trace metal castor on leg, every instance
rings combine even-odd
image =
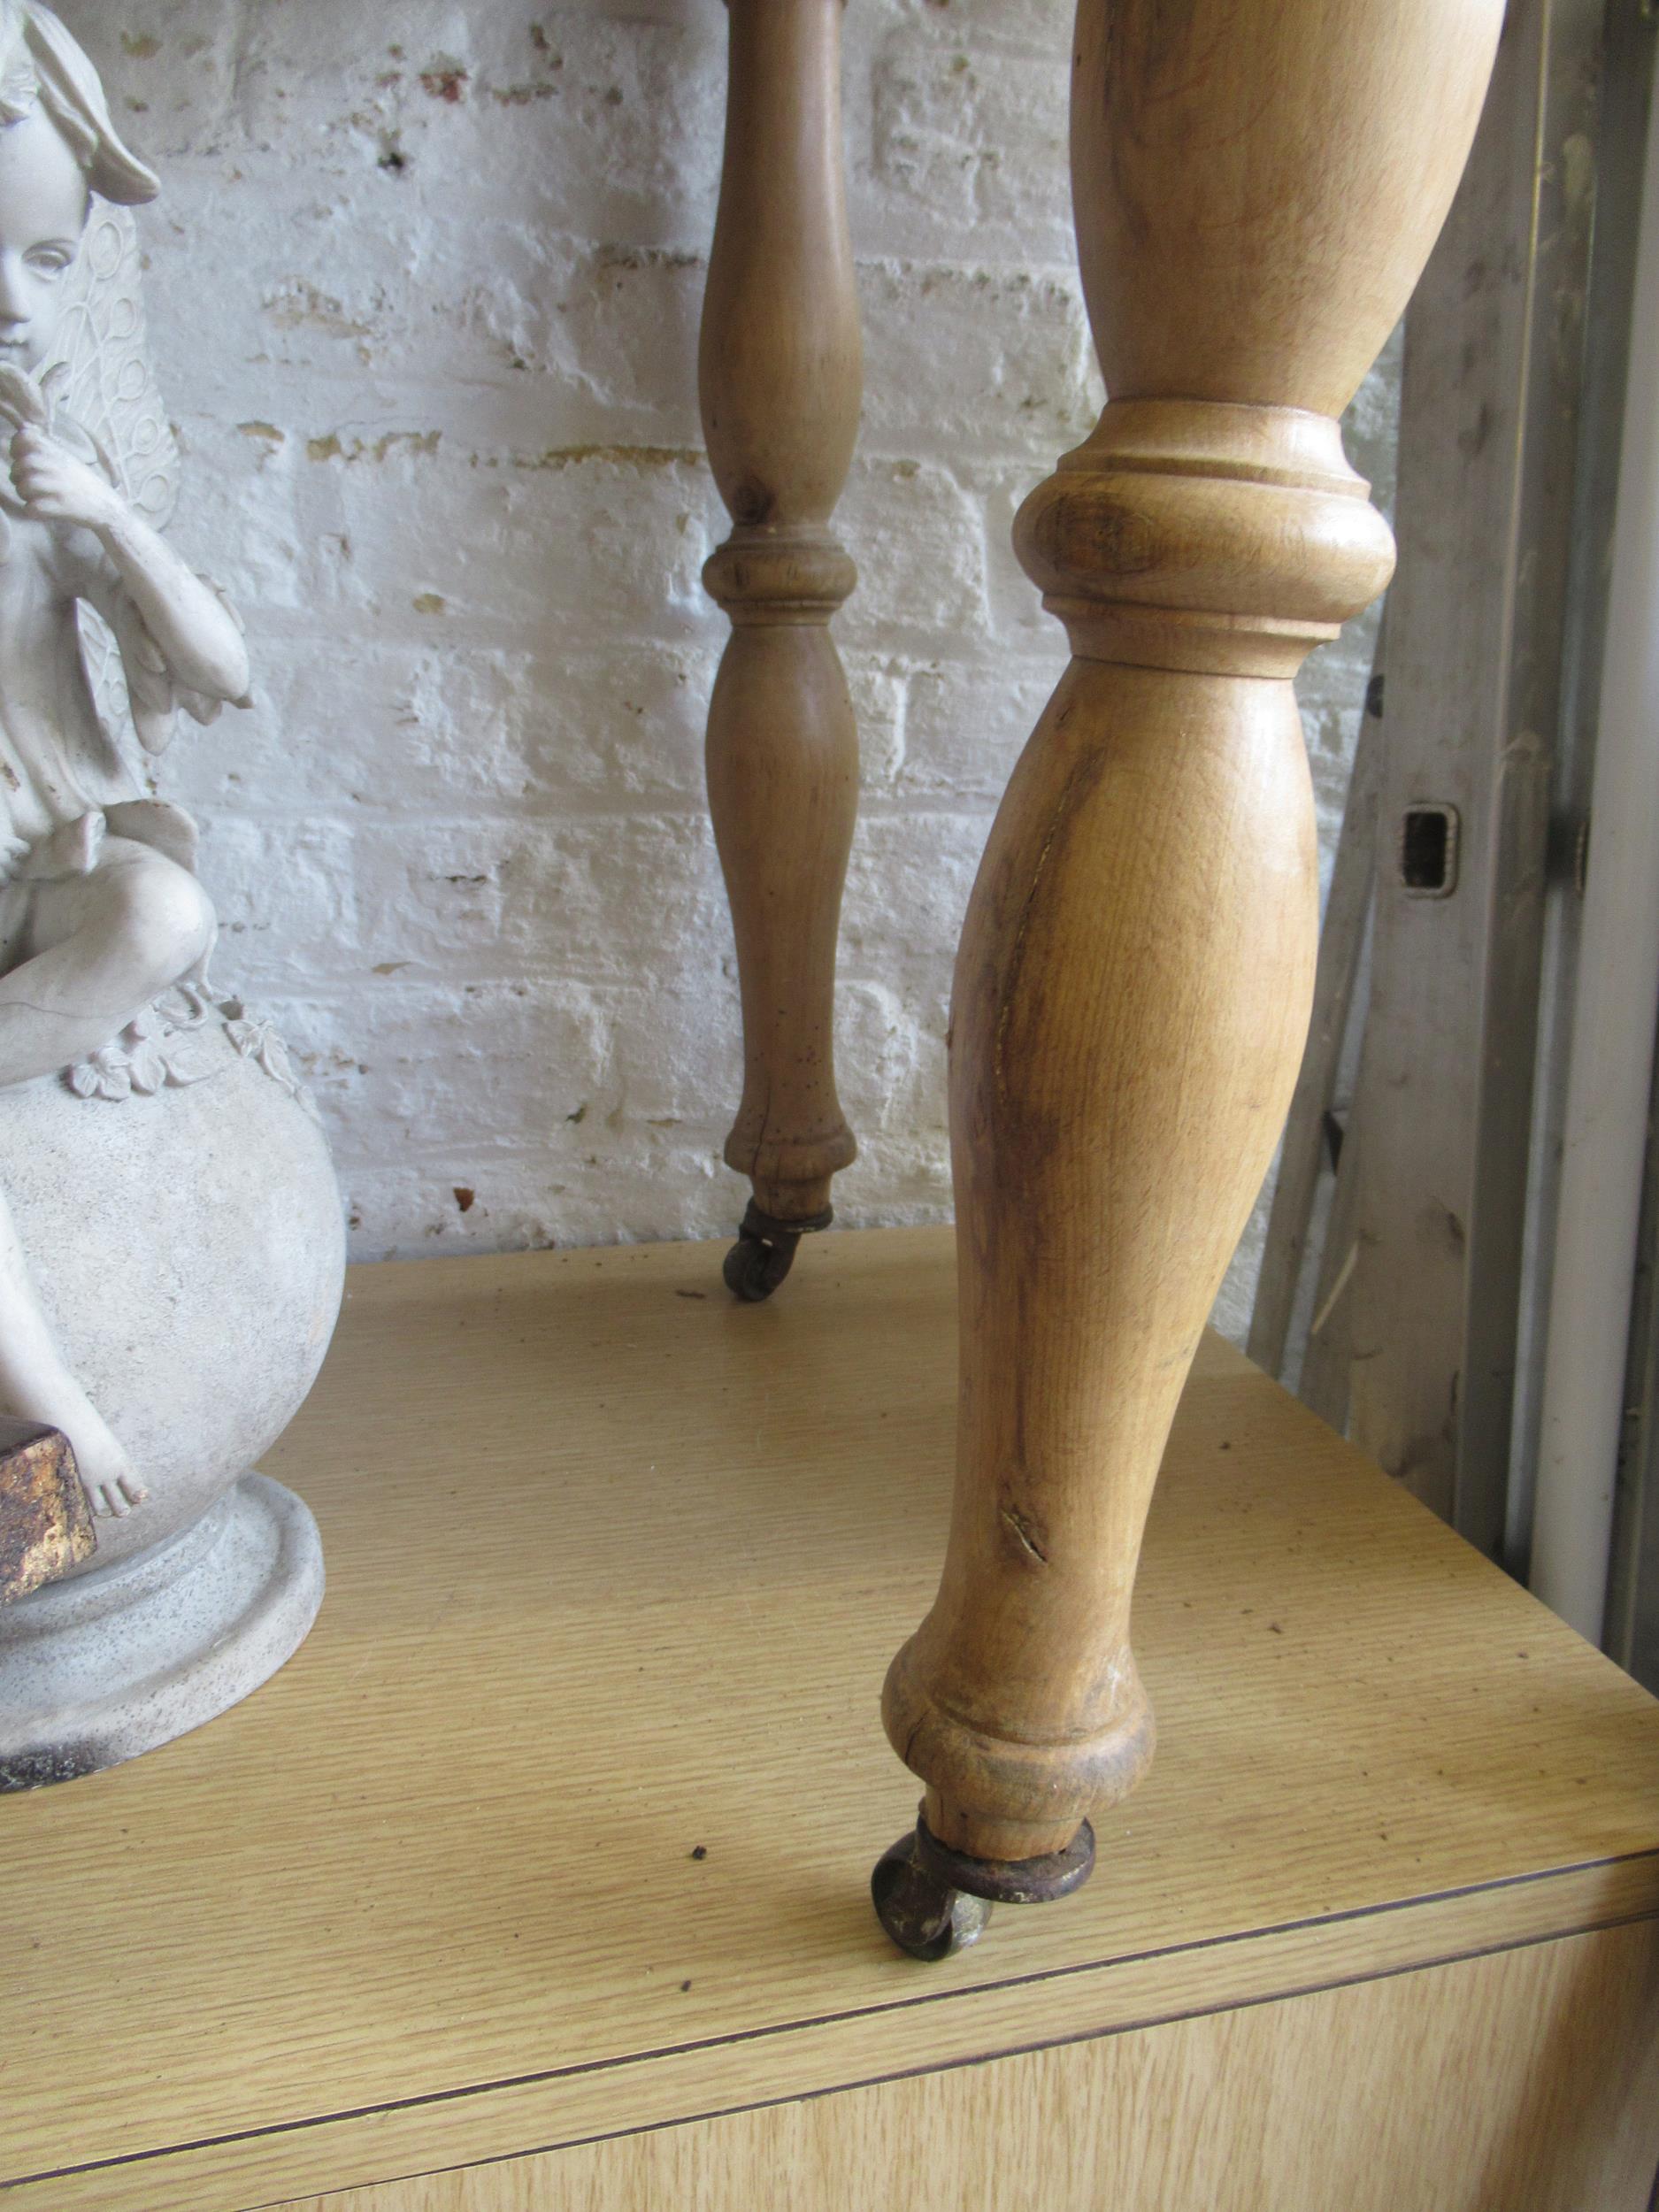
[[[738,1242],[726,1253],[722,1271],[726,1286],[739,1300],[758,1303],[770,1297],[789,1275],[802,1235],[828,1228],[833,1218],[831,1208],[813,1216],[786,1222],[764,1212],[751,1200],[740,1228]]]
[[[919,1812],[916,1828],[883,1855],[872,1875],[872,1894],[878,1916],[891,1941],[911,1956],[933,1963],[977,1943],[987,1926],[994,1903],[1027,1904],[1051,1901],[1079,1887],[1093,1870],[1095,1848],[1093,1829],[1086,1821],[1065,1850],[1024,1861],[977,1860],[939,1843]]]
[[[993,1909],[991,1901],[958,1890],[941,1880],[919,1862],[916,1832],[910,1831],[880,1857],[872,1875],[872,1893],[877,1914],[887,1934],[898,1948],[924,1962],[933,1962],[976,1944],[987,1924]]]

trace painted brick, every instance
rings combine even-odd
[[[881,44],[874,58],[872,181],[888,199],[902,205],[904,231],[911,237],[932,236],[965,260],[987,250],[1018,263],[1065,264],[1072,242],[1065,177],[1070,38],[1041,57],[1004,50],[977,51],[967,39],[941,42],[925,29],[898,26]]]
[[[288,1033],[333,1134],[360,1257],[730,1231],[744,1195],[718,1157],[740,1083],[734,964],[702,785],[703,709],[727,628],[697,578],[726,525],[699,445],[695,339],[720,165],[725,28],[719,0],[381,0],[342,36],[338,0],[61,0],[134,139],[164,170],[165,199],[142,216],[157,363],[188,460],[180,549],[232,589],[249,618],[257,702],[203,733],[187,727],[157,780],[203,819],[205,874],[225,921],[219,974],[257,997]],[[1102,398],[1075,282],[1064,156],[1071,0],[860,0],[846,17],[846,139],[869,376],[860,457],[837,521],[862,577],[837,630],[861,726],[866,805],[849,879],[837,1031],[842,1094],[862,1146],[836,1196],[849,1223],[941,1219],[949,1210],[943,1038],[959,920],[1002,782],[1064,662],[1064,638],[1012,559],[1011,517],[1059,450],[1085,435]],[[1302,687],[1327,863],[1371,648],[1366,625],[1311,660]],[[1348,423],[1355,464],[1391,499],[1397,349],[1362,393]],[[1218,1309],[1243,1326],[1263,1208]]]

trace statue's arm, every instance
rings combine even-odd
[[[231,612],[211,587],[197,577],[97,470],[75,457],[42,429],[22,429],[12,443],[12,481],[31,514],[40,519],[88,529],[96,536],[123,589],[179,687],[216,700],[241,703],[248,695],[251,673],[242,634]]]

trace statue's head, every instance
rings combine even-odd
[[[94,66],[54,13],[29,0],[0,0],[0,362],[33,371],[49,356],[58,326],[66,279],[77,258],[92,194],[125,205],[150,200],[159,189],[157,178],[123,144],[113,128],[103,88]]]

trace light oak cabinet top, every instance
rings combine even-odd
[[[1187,1390],[1152,1511],[1134,1629],[1163,1737],[1146,1786],[1101,1823],[1094,1882],[1055,1908],[1000,1911],[995,1941],[934,1968],[897,1956],[876,1926],[865,1886],[872,1840],[913,1818],[914,1798],[872,1721],[873,1687],[895,1637],[930,1596],[948,1506],[956,1354],[951,1236],[933,1231],[833,1235],[804,1250],[787,1301],[745,1308],[724,1297],[707,1247],[639,1248],[359,1269],[324,1381],[267,1469],[302,1491],[322,1523],[331,1586],[313,1637],[272,1685],[213,1726],[127,1767],[0,1805],[0,2172],[8,2212],[216,2212],[468,2164],[1279,1998],[1659,1912],[1659,1706],[1223,1344],[1210,1340]]]

